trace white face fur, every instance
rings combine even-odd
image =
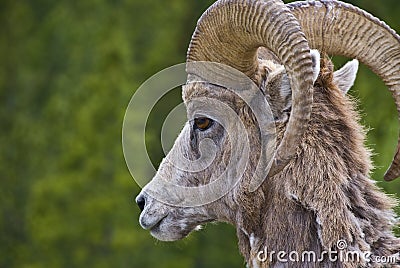
[[[226,167],[226,158],[231,152],[225,148],[230,148],[229,144],[235,144],[234,140],[226,136],[224,129],[218,120],[201,117],[188,120],[175,142],[173,147],[161,164],[155,178],[162,178],[171,183],[185,187],[191,187],[196,192],[196,187],[210,183],[214,176],[220,175]],[[200,206],[183,206],[167,204],[159,201],[158,196],[180,196],[168,188],[156,183],[146,185],[136,199],[139,206],[142,211],[139,221],[143,228],[150,231],[151,235],[162,241],[172,241],[181,239],[186,236],[192,231],[198,229],[201,224],[212,221],[222,221],[234,223],[235,219],[236,199],[235,191],[240,186],[240,182],[230,192],[215,201]],[[283,66],[270,63],[271,69],[268,73],[264,87],[268,91],[276,91],[282,101],[282,105],[269,103],[275,113],[281,114],[274,119],[284,121],[288,119],[285,111],[290,111],[291,101],[291,94],[290,85]],[[182,153],[189,161],[194,161],[204,153],[200,144],[203,140],[213,141],[216,152],[210,165],[202,171],[190,172],[179,170],[172,163],[175,154]],[[358,60],[353,60],[334,73],[334,81],[343,94],[347,93],[354,82],[358,68]],[[320,70],[320,55],[318,51],[312,50],[314,74],[314,82],[317,78]],[[224,96],[220,96],[219,101],[223,101],[230,106],[235,106],[235,102],[229,103]],[[191,108],[187,106],[189,114],[197,114]],[[209,95],[215,98],[219,97],[209,91]],[[274,101],[266,94],[267,102]],[[229,121],[229,118],[223,118],[222,121]],[[199,190],[198,195],[205,194]],[[280,88],[272,88],[272,85],[277,86]],[[207,96],[207,88],[204,92]],[[238,107],[230,107],[234,110]]]

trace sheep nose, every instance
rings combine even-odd
[[[146,203],[145,197],[141,194],[136,197],[136,202],[140,210],[143,211]]]

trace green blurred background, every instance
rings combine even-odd
[[[171,65],[185,61],[186,50],[197,19],[213,1],[187,0],[153,1],[121,0],[58,1],[48,0],[2,0],[0,4],[0,153],[0,214],[0,267],[158,267],[162,268],[209,267],[244,267],[244,262],[238,252],[234,228],[225,224],[210,225],[182,241],[171,243],[158,242],[138,225],[139,210],[133,200],[140,190],[128,172],[122,153],[121,130],[125,108],[138,86],[153,74]],[[400,193],[400,180],[390,183],[382,182],[382,174],[390,162],[397,138],[398,128],[394,104],[384,84],[372,73],[363,66],[351,94],[360,100],[359,107],[363,116],[362,123],[369,127],[368,143],[376,153],[373,158],[377,168],[372,176],[389,194]],[[356,0],[350,1],[383,19],[400,33],[400,2],[396,0]],[[157,165],[163,156],[159,143],[148,144],[153,161]],[[179,91],[163,102],[160,109],[167,110],[180,101]],[[149,139],[157,140],[160,135],[156,127],[148,129]],[[163,118],[159,117],[154,124],[161,125]]]

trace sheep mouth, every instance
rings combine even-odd
[[[155,232],[153,231],[157,232],[160,231],[160,227],[163,222],[167,217],[169,215],[166,215],[164,216],[157,222],[152,226],[149,229],[150,232]]]
[[[155,224],[149,229],[151,235],[155,238],[162,241],[174,241],[182,239],[187,236],[193,231],[197,231],[202,229],[201,225],[211,221],[210,220],[202,221],[196,223],[191,224],[187,223],[183,225],[177,225],[174,220],[174,224],[170,224],[169,220],[173,219],[167,215],[162,218]]]
[[[169,224],[168,219],[167,221],[168,215],[167,215],[162,218],[154,225],[149,229],[151,235],[155,238],[161,241],[167,241],[165,242],[179,240],[187,236],[191,231],[191,230],[182,229],[174,225]]]

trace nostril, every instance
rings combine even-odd
[[[145,198],[141,195],[140,195],[136,198],[136,202],[142,212],[144,210],[145,204],[146,203]]]

